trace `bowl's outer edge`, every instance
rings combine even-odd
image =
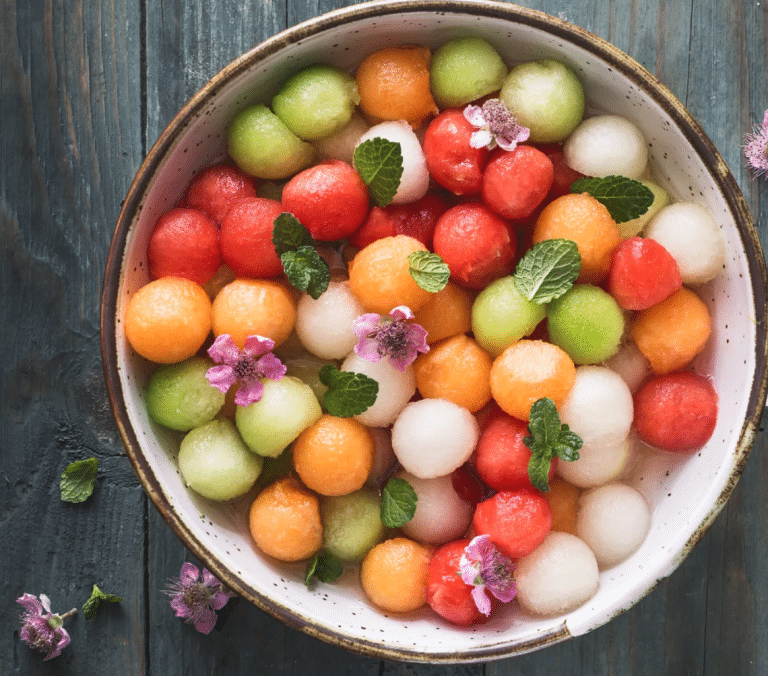
[[[642,85],[676,122],[688,140],[709,165],[716,167],[716,181],[738,225],[753,281],[756,324],[756,374],[750,393],[749,414],[742,428],[729,481],[705,520],[677,555],[657,584],[676,568],[712,523],[725,504],[744,468],[761,419],[768,386],[768,337],[766,329],[768,274],[758,235],[745,201],[734,178],[712,142],[684,107],[660,81],[637,62],[611,44],[579,27],[538,11],[491,0],[379,0],[336,10],[283,31],[250,50],[224,68],[196,93],[167,126],[146,157],[130,187],[119,216],[107,260],[101,304],[101,348],[105,380],[115,420],[131,462],[146,492],[167,523],[188,548],[231,588],[277,619],[312,636],[363,655],[386,659],[439,663],[461,663],[483,661],[522,654],[565,639],[572,635],[565,623],[533,640],[512,646],[501,644],[478,649],[469,653],[431,653],[387,648],[379,643],[354,641],[337,632],[295,616],[290,610],[260,595],[234,579],[202,542],[196,539],[175,514],[140,450],[140,445],[126,413],[116,356],[118,288],[125,244],[143,194],[159,166],[161,159],[206,101],[233,78],[256,62],[288,45],[321,31],[342,25],[352,19],[364,19],[395,13],[430,12],[449,14],[454,13],[494,17],[528,25],[551,32],[608,61],[628,77]],[[654,584],[634,603],[654,589]]]

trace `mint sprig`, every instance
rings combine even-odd
[[[327,412],[338,417],[350,417],[362,413],[375,403],[378,393],[379,386],[377,381],[363,374],[345,371],[340,371],[332,364],[324,365],[319,374],[320,381],[329,388],[323,398],[323,405]]]
[[[394,477],[389,479],[382,491],[380,513],[382,524],[389,528],[399,528],[412,519],[415,513],[418,498],[413,488],[405,479]]]
[[[617,224],[635,219],[647,212],[654,200],[653,192],[641,182],[624,176],[611,175],[606,177],[584,177],[577,180],[571,185],[571,193],[587,193],[591,195],[605,206],[614,220]]]
[[[411,276],[421,288],[430,292],[435,293],[443,289],[449,281],[450,275],[450,270],[448,266],[438,254],[433,253],[426,251],[414,251],[408,255],[409,268],[409,272]]]
[[[566,461],[576,461],[579,457],[578,451],[583,445],[582,439],[570,430],[568,425],[562,424],[554,402],[549,398],[541,398],[532,404],[530,411],[528,429],[531,436],[525,436],[522,442],[532,450],[532,456],[528,465],[528,474],[533,487],[543,491],[549,491],[548,476],[552,459],[558,457]]]
[[[309,560],[305,569],[305,585],[309,587],[314,579],[324,583],[331,583],[338,579],[343,573],[343,568],[339,560],[332,555],[324,552],[318,552]]]
[[[124,599],[113,594],[106,594],[100,590],[96,584],[94,583],[90,598],[82,605],[82,610],[86,620],[93,619],[99,611],[102,603],[106,602],[119,603],[123,601]]]
[[[99,462],[97,458],[92,457],[90,458],[70,463],[62,474],[60,480],[60,494],[62,501],[73,503],[82,503],[90,497],[94,490]]]
[[[575,242],[565,239],[553,239],[542,241],[533,246],[519,262],[514,274],[514,282],[517,290],[525,299],[538,304],[545,304],[561,296],[570,289],[578,276],[581,266],[581,257]]]
[[[391,202],[399,187],[403,171],[403,159],[400,144],[380,137],[374,137],[358,145],[353,153],[353,163],[355,168],[368,187],[369,193],[376,204],[380,207],[385,206]]]
[[[272,242],[283,266],[283,270],[291,284],[298,289],[307,292],[313,299],[317,299],[327,288],[330,281],[330,269],[327,263],[319,254],[315,248],[316,243],[309,232],[292,213],[285,212],[278,215],[273,222]]]

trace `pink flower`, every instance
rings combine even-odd
[[[460,572],[463,582],[474,587],[471,593],[477,607],[484,615],[489,616],[491,609],[491,603],[485,591],[486,589],[502,602],[509,602],[516,596],[516,587],[513,576],[514,564],[510,558],[503,554],[491,539],[489,535],[480,535],[472,539],[465,549],[460,560]]]
[[[185,562],[182,566],[179,578],[172,578],[170,586],[163,592],[171,597],[170,604],[177,617],[184,618],[187,624],[194,624],[197,631],[208,635],[216,624],[218,618],[215,611],[224,607],[232,595],[207,569],[203,568],[201,581],[199,569],[191,563]]]
[[[63,620],[76,613],[78,609],[74,608],[62,615],[52,614],[50,608],[50,599],[42,593],[39,599],[33,595],[26,593],[16,601],[26,609],[21,615],[22,626],[20,638],[33,648],[46,654],[44,661],[51,659],[59,655],[64,647],[70,643],[70,638],[67,631],[63,627]]]
[[[768,176],[768,111],[766,109],[762,125],[758,125],[754,128],[753,133],[745,135],[745,141],[744,152],[749,164],[755,172],[755,176]]]
[[[383,357],[388,357],[391,364],[402,373],[415,360],[419,353],[425,353],[430,350],[426,342],[427,331],[418,324],[409,323],[406,321],[414,318],[413,312],[406,306],[398,306],[391,311],[388,318],[374,313],[362,315],[354,321],[354,330],[358,340],[354,350],[361,358],[371,362],[377,362]]]
[[[261,399],[263,392],[262,377],[278,381],[285,375],[287,369],[272,352],[275,343],[271,339],[256,335],[248,336],[243,350],[239,349],[228,334],[222,334],[217,337],[208,351],[209,356],[219,365],[209,368],[206,375],[212,386],[225,393],[238,380],[241,384],[236,394],[235,403],[241,406],[246,406]]]
[[[482,106],[470,105],[464,109],[464,118],[480,131],[473,132],[469,144],[474,148],[487,147],[492,150],[496,145],[506,151],[514,150],[519,142],[524,142],[529,138],[530,130],[517,122],[515,117],[503,102],[498,99],[488,99]]]

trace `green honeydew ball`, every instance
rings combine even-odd
[[[320,508],[323,527],[323,546],[327,552],[344,561],[352,562],[361,560],[367,552],[384,538],[385,530],[380,518],[380,498],[376,492],[370,489],[362,489],[346,495],[322,498]]]
[[[236,425],[248,447],[255,453],[264,456],[276,457],[305,429],[316,422],[322,416],[322,409],[311,387],[294,377],[286,376],[278,381],[263,379],[264,392],[261,399],[244,407],[238,406],[236,410]]]
[[[291,77],[273,98],[272,103],[273,111],[291,131],[303,140],[318,140],[333,134],[348,123],[360,99],[354,78],[346,72],[328,65],[316,65],[303,70]]]
[[[149,415],[156,422],[169,428],[185,432],[211,421],[223,406],[226,395],[210,384],[205,375],[212,363],[201,357],[193,357],[179,363],[161,366],[151,377],[147,386],[146,397],[146,404]]]
[[[550,341],[564,350],[577,365],[600,363],[617,353],[625,328],[624,314],[612,296],[598,287],[587,284],[574,286],[562,296],[549,304],[547,311],[547,327]]]
[[[664,189],[654,182],[647,180],[641,180],[640,182],[652,191],[654,199],[651,205],[645,213],[638,217],[629,221],[618,223],[619,232],[623,238],[628,238],[636,236],[640,233],[660,209],[670,203],[670,196]]]
[[[448,41],[434,52],[430,68],[430,80],[433,97],[440,108],[461,106],[500,89],[508,70],[497,51],[486,41],[478,37],[466,37]]]
[[[585,108],[585,97],[583,87],[577,76],[566,66],[555,60],[547,59],[520,64],[512,68],[501,89],[500,99],[513,113],[520,124],[530,129],[530,142],[557,142],[566,139],[582,120]]]
[[[233,120],[228,129],[228,149],[231,156],[238,166],[249,175],[264,179],[278,179],[287,178],[308,166],[313,159],[315,152],[313,147],[299,138],[272,112],[261,103],[242,110]]]
[[[498,356],[504,349],[531,333],[546,316],[545,306],[529,301],[520,294],[516,287],[512,276],[506,276],[493,282],[480,292],[473,304],[471,314],[471,325],[475,338],[480,345],[494,357]]]
[[[204,497],[219,501],[229,500],[244,494],[251,488],[256,481],[262,469],[262,459],[251,452],[243,442],[235,426],[231,421],[223,419],[212,421],[189,432],[181,442],[178,458],[179,468],[184,480],[191,489]]]

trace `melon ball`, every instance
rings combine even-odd
[[[616,175],[637,179],[643,176],[648,160],[647,142],[641,130],[627,119],[617,115],[603,115],[585,119],[573,132],[564,144],[563,153],[568,166],[586,176],[601,177]]]
[[[322,496],[320,504],[320,511],[323,527],[323,546],[327,552],[344,561],[360,561],[369,550],[384,538],[384,528],[380,516],[380,496],[372,489],[361,489],[343,496]]]
[[[697,204],[684,202],[680,202],[663,207],[645,228],[645,236],[655,240],[667,249],[677,263],[684,284],[701,284],[714,278],[723,267],[726,255],[724,240],[718,224],[707,209]]]
[[[599,575],[597,562],[592,551],[580,538],[565,532],[552,531],[534,551],[518,560],[514,575],[517,587],[517,601],[526,610],[537,615],[554,615],[568,612],[583,604],[596,593],[599,585]]]
[[[606,366],[620,375],[624,380],[632,393],[636,391],[644,380],[651,374],[651,367],[649,361],[642,353],[634,342],[630,342],[623,345],[616,354],[605,362]]]
[[[354,149],[359,142],[362,135],[368,131],[369,127],[363,116],[356,112],[345,126],[329,136],[313,143],[319,160],[337,159],[352,165]]]
[[[416,511],[412,519],[401,527],[406,536],[425,544],[440,545],[464,535],[472,521],[473,509],[471,504],[461,499],[454,489],[451,474],[428,479],[419,478],[408,472],[402,470],[396,476],[405,480],[411,485],[417,495]]]
[[[614,482],[591,490],[582,496],[577,521],[577,534],[592,550],[601,569],[607,568],[622,562],[637,550],[644,540],[650,528],[651,520],[650,508],[642,494],[633,487],[621,482]]]
[[[375,403],[365,411],[354,418],[359,422],[370,427],[385,427],[392,424],[416,391],[416,381],[413,369],[410,365],[404,372],[395,369],[386,358],[378,362],[369,362],[352,351],[342,363],[341,370],[363,374],[377,381],[379,388]]]
[[[632,395],[627,385],[619,375],[606,367],[598,366],[582,366],[577,368],[573,386],[559,410],[562,422],[581,438],[585,445],[605,446],[618,445],[627,438],[633,419],[634,412]]]
[[[377,428],[368,428],[374,442],[374,449],[372,466],[366,483],[371,486],[380,486],[390,474],[396,462],[396,457],[392,448],[390,428],[379,427]]]
[[[365,310],[345,282],[330,282],[327,289],[316,300],[307,294],[303,294],[297,306],[296,332],[302,344],[309,352],[323,359],[343,359],[352,351],[358,340],[354,331],[353,323]]]
[[[358,145],[370,139],[378,137],[394,142],[399,143],[403,160],[403,170],[398,189],[392,201],[395,205],[413,202],[424,196],[428,190],[430,178],[426,163],[425,156],[418,138],[408,123],[404,121],[387,121],[374,126],[361,136]]]
[[[630,456],[631,447],[628,437],[616,444],[601,445],[585,444],[579,451],[579,458],[571,462],[560,460],[557,465],[557,474],[570,483],[580,488],[590,488],[604,484],[617,478],[623,471],[626,466]]]
[[[479,426],[475,418],[467,409],[447,400],[441,399],[423,399],[407,405],[397,418],[392,429],[392,441],[394,452],[402,466],[408,471],[419,478],[433,478],[448,474],[464,463],[471,456],[479,436]]]

